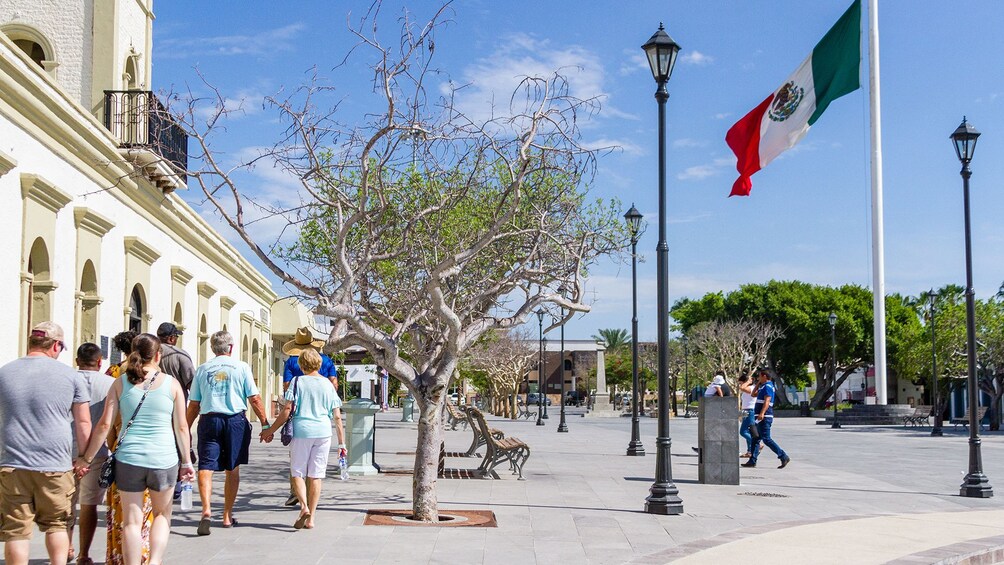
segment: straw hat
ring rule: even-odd
[[[299,356],[304,349],[311,348],[320,351],[325,344],[325,340],[318,340],[314,339],[312,333],[308,327],[303,327],[297,329],[293,339],[285,343],[282,347],[282,352],[287,355],[292,356]]]

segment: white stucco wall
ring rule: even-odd
[[[0,4],[0,26],[7,23],[26,25],[34,28],[48,39],[55,49],[55,58],[59,65],[56,69],[56,76],[61,86],[74,100],[81,101],[81,93],[90,91],[90,76],[89,62],[85,70],[84,61],[89,61],[92,50],[92,41],[89,23],[91,19],[93,0],[2,0]],[[85,85],[84,74],[89,75]]]

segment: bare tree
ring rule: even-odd
[[[445,6],[426,23],[417,25],[406,11],[393,44],[381,44],[377,31],[378,3],[352,31],[360,41],[353,52],[372,54],[373,88],[382,101],[361,124],[348,126],[336,120],[337,104],[325,109],[332,92],[317,79],[267,103],[288,128],[275,144],[238,164],[215,152],[213,142],[229,109],[222,96],[211,102],[216,112],[205,120],[204,101],[195,100],[180,113],[195,153],[188,175],[220,216],[292,293],[316,305],[316,312],[336,319],[327,345],[336,349],[361,345],[415,396],[420,412],[412,499],[415,519],[438,521],[436,482],[446,388],[465,352],[489,332],[516,329],[540,306],[566,317],[590,310],[584,300],[583,277],[601,257],[622,253],[627,237],[615,203],[590,202],[584,187],[595,170],[595,152],[581,146],[578,124],[599,108],[595,100],[575,99],[561,73],[525,77],[504,107],[467,112],[456,87],[432,66],[436,32],[443,23]],[[239,187],[239,172],[255,166],[276,166],[296,182],[297,188],[276,205],[263,202]],[[254,223],[264,217],[285,221],[288,240],[258,241]],[[564,296],[556,290],[562,285],[571,292]]]
[[[704,322],[697,325],[688,332],[691,346],[697,351],[710,370],[722,370],[730,387],[736,391],[739,376],[752,374],[758,365],[763,363],[772,344],[783,336],[783,331],[766,321],[754,319],[741,319]]]
[[[466,361],[472,368],[483,371],[487,375],[491,392],[491,399],[494,414],[515,420],[517,416],[517,394],[519,385],[533,367],[538,353],[529,347],[529,331],[524,328],[519,328],[506,331],[497,331],[467,352]]]

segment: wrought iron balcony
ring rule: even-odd
[[[105,126],[119,141],[119,145],[129,159],[139,165],[162,190],[169,191],[185,186],[188,161],[188,137],[183,130],[172,118],[160,101],[152,92],[139,90],[117,91],[106,90],[105,94],[104,119]]]

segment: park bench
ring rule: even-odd
[[[508,463],[513,474],[517,474],[519,480],[525,480],[522,473],[523,467],[529,456],[530,450],[527,444],[517,438],[505,438],[501,433],[489,427],[482,412],[475,408],[468,408],[468,414],[471,418],[472,427],[481,428],[482,436],[486,438],[486,454],[478,470],[484,478],[492,478],[492,473],[495,467],[504,461]]]
[[[446,401],[446,409],[447,425],[449,425],[451,430],[456,430],[458,424],[462,424],[466,430],[470,422],[468,416],[459,410],[457,406],[448,398]]]
[[[928,425],[928,420],[932,412],[932,406],[920,405],[921,406],[916,406],[913,413],[902,417],[904,426],[911,425],[915,427]]]
[[[530,411],[526,405],[520,401],[517,404],[517,418],[523,418],[528,420],[537,416],[537,411]]]
[[[470,428],[473,434],[472,443],[468,450],[464,453],[463,457],[472,457],[476,455],[476,451],[481,447],[487,445],[488,441],[487,436],[497,439],[504,439],[504,433],[499,430],[485,426],[483,428],[476,425],[472,416],[472,411],[476,411],[478,414],[482,414],[477,408],[471,407],[463,407],[459,409],[464,411],[468,417],[468,420],[471,424]]]
[[[961,418],[953,418],[948,422],[956,426],[961,425],[967,430],[969,422],[970,416],[970,410],[967,408],[963,417]],[[980,431],[985,427],[982,421],[983,414],[978,412],[977,419],[979,426]],[[983,407],[978,407],[977,409],[978,411]]]

